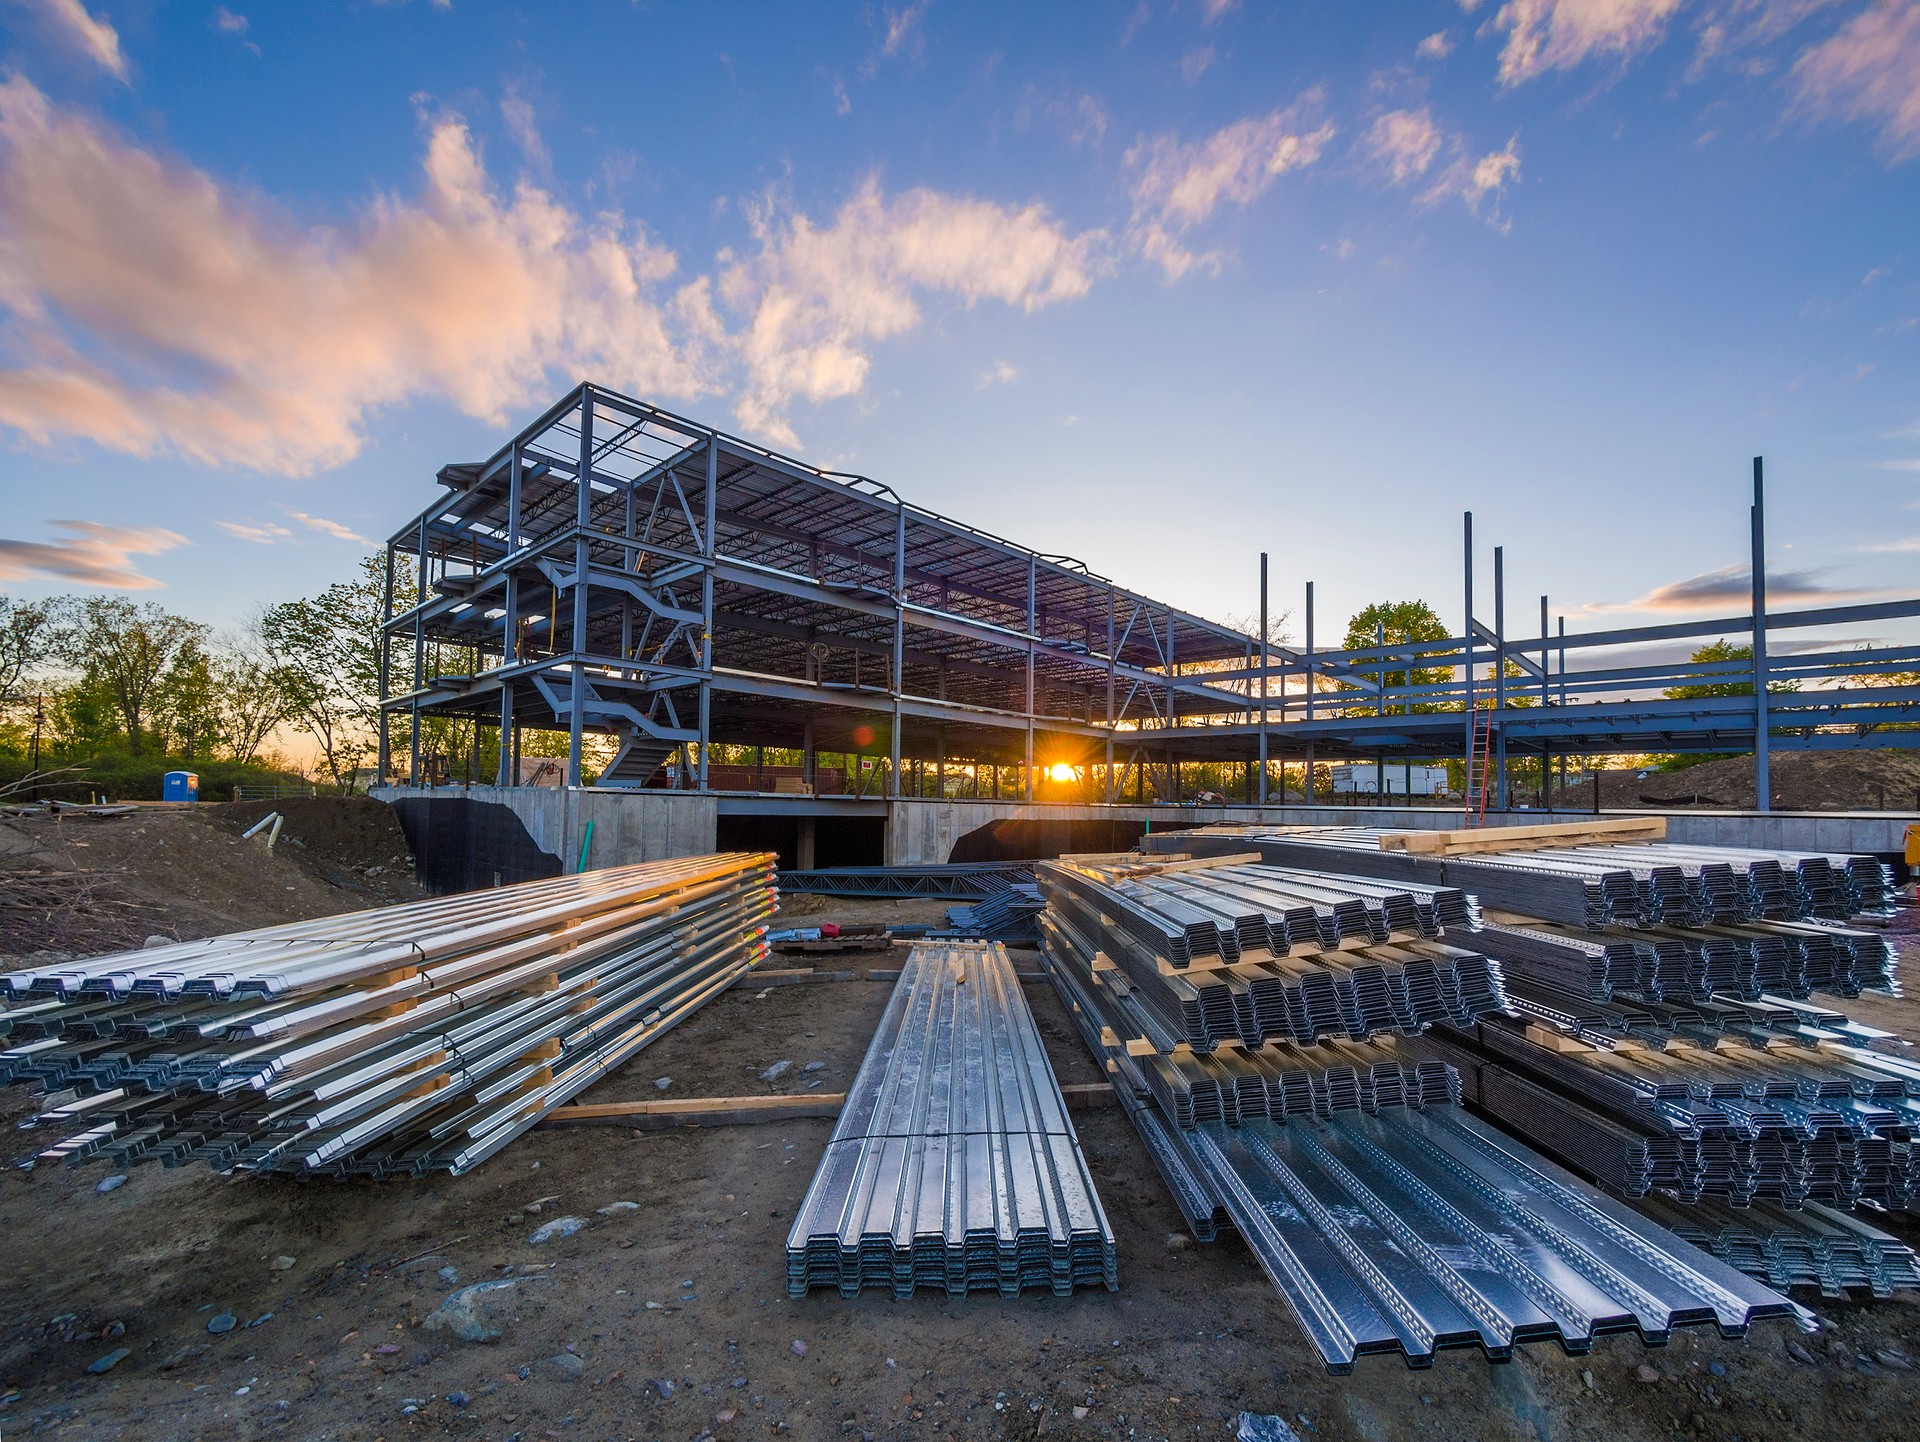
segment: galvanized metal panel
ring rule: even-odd
[[[787,1240],[789,1292],[799,1297],[815,1286],[836,1286],[847,1296],[868,1285],[886,1285],[903,1297],[924,1286],[960,1293],[989,1288],[1011,1296],[1030,1286],[1047,1286],[1060,1295],[1086,1284],[1117,1285],[1113,1237],[1005,947],[996,944],[922,943],[911,950]]]

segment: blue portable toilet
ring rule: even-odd
[[[198,793],[198,778],[196,774],[188,771],[170,771],[163,776],[163,800],[167,802],[196,802]]]

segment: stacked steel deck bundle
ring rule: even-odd
[[[1772,921],[1836,920],[1890,914],[1894,891],[1891,868],[1873,857],[1670,845],[1581,845],[1529,848],[1516,836],[1513,851],[1499,851],[1500,831],[1480,832],[1485,841],[1468,855],[1396,849],[1405,833],[1358,827],[1322,828],[1221,827],[1147,838],[1148,850],[1201,856],[1254,852],[1270,864],[1387,880],[1456,887],[1475,896],[1481,905],[1584,928],[1677,926],[1690,927]]]
[[[1817,1287],[1824,1296],[1838,1298],[1859,1290],[1880,1298],[1920,1288],[1920,1259],[1909,1245],[1849,1213],[1812,1203],[1794,1211],[1766,1201],[1738,1209],[1710,1201],[1686,1205],[1663,1198],[1648,1198],[1639,1208],[1686,1240],[1782,1292],[1797,1287]]]
[[[740,853],[630,866],[15,972],[0,980],[0,1081],[33,1083],[58,1097],[33,1121],[70,1132],[41,1154],[43,1160],[206,1161],[222,1170],[384,1175],[469,1170],[676,1024],[763,958],[765,925],[776,905],[771,854]]]
[[[1071,889],[1042,920],[1045,965],[1079,1032],[1109,1073],[1116,1092],[1198,1238],[1209,1241],[1226,1225],[1240,1231],[1332,1371],[1348,1372],[1362,1353],[1399,1352],[1413,1365],[1428,1365],[1443,1346],[1477,1345],[1497,1359],[1528,1340],[1557,1339],[1571,1351],[1585,1350],[1600,1332],[1632,1327],[1657,1344],[1676,1326],[1710,1322],[1733,1334],[1763,1316],[1803,1315],[1789,1301],[1678,1239],[1462,1112],[1454,1069],[1423,1062],[1390,1037],[1363,1044],[1327,1039],[1205,1054],[1152,1032],[1152,1015],[1117,959],[1134,935],[1113,913],[1088,932],[1075,923]],[[1043,888],[1064,867],[1042,870]]]
[[[1910,1209],[1920,1197],[1920,1151],[1911,1140],[1920,1126],[1920,1065],[1861,1046],[1837,1030],[1797,1024],[1784,1031],[1751,1019],[1718,1032],[1670,1025],[1592,1043],[1500,1021],[1482,1022],[1470,1036],[1440,1031],[1420,1042],[1426,1053],[1459,1067],[1466,1096],[1504,1126],[1538,1142],[1631,1197],[1658,1190],[1690,1202],[1712,1196],[1741,1206],[1760,1199],[1850,1207],[1864,1203],[1890,1210]]]
[[[1500,968],[1485,956],[1442,939],[1448,928],[1471,926],[1475,916],[1466,898],[1455,890],[1414,884],[1382,886],[1325,875],[1226,862],[1216,865],[1119,858],[1078,858],[1042,865],[1039,884],[1049,906],[1042,926],[1065,935],[1112,977],[1142,1035],[1164,1051],[1182,1043],[1197,1051],[1278,1040],[1309,1043],[1329,1034],[1360,1041],[1383,1032],[1413,1032],[1443,1020],[1464,1024],[1504,1006]]]
[[[1117,1286],[1114,1240],[1011,962],[1001,944],[926,942],[913,946],[790,1233],[787,1248],[789,1294],[798,1297],[818,1286],[833,1286],[849,1297],[868,1286],[885,1286],[903,1299],[922,1287],[954,1294],[993,1289],[1011,1297],[1032,1286],[1066,1295],[1080,1285]]]
[[[1477,945],[1501,962],[1510,984],[1525,983],[1549,991],[1604,1003],[1617,995],[1655,1002],[1669,1000],[1709,1001],[1717,996],[1756,1001],[1765,996],[1804,999],[1817,992],[1851,998],[1870,990],[1898,996],[1897,954],[1882,934],[1836,922],[1762,923],[1691,930],[1614,928],[1595,932],[1521,918],[1494,918],[1476,935]]]

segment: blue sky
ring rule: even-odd
[[[328,583],[432,497],[439,463],[480,456],[583,376],[793,451],[1214,617],[1250,616],[1261,549],[1272,552],[1277,610],[1314,578],[1327,631],[1367,601],[1421,595],[1458,622],[1459,511],[1473,508],[1482,545],[1506,544],[1511,606],[1531,617],[1544,590],[1573,627],[1742,610],[1744,535],[1750,456],[1766,454],[1780,599],[1914,591],[1920,539],[1920,0],[1516,0],[1475,4],[806,5],[206,4],[133,0],[0,0],[0,587],[20,596],[115,584],[216,623]]]

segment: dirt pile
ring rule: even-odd
[[[1875,750],[1828,752],[1781,752],[1772,756],[1770,770],[1773,809],[1779,811],[1893,811],[1920,814],[1920,751]],[[1696,807],[1704,809],[1751,810],[1757,805],[1753,757],[1736,756],[1670,771],[1626,769],[1601,772],[1600,803],[1601,809],[1669,809]],[[1556,793],[1555,809],[1584,810],[1593,807],[1593,781],[1589,778],[1575,781]]]
[[[425,893],[413,879],[404,838],[388,807],[364,798],[297,798],[289,802],[142,808],[113,817],[18,815],[0,822],[0,968],[39,952],[90,955],[136,947],[154,934],[184,940],[417,899]],[[271,853],[264,834],[244,841],[240,832],[274,809],[288,818]]]

